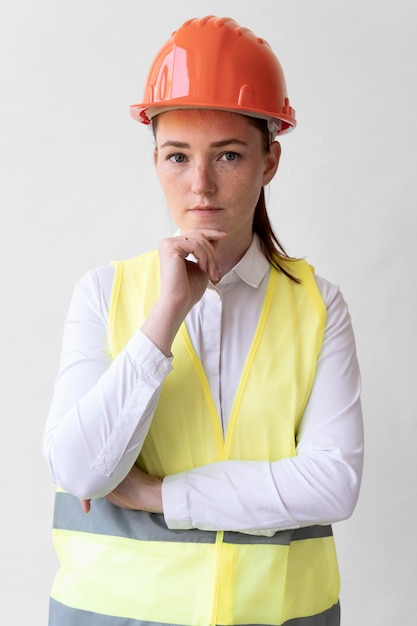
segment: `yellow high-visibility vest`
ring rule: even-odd
[[[54,530],[56,548],[61,564],[52,592],[51,612],[59,623],[95,626],[136,626],[141,623],[198,626],[261,624],[276,626],[290,622],[291,626],[337,626],[339,622],[339,575],[331,526],[315,526],[278,532],[272,538],[233,532],[216,532],[168,529],[162,515],[119,509],[103,499],[93,501],[90,514],[84,515],[76,498],[66,493],[57,493]],[[297,284],[271,267],[267,292],[256,332],[243,370],[225,438],[205,373],[183,324],[173,344],[174,368],[165,381],[149,432],[137,463],[150,474],[164,476],[222,460],[275,461],[295,455],[297,431],[313,384],[317,359],[323,339],[326,311],[310,266],[303,261],[293,261],[289,268],[302,282]],[[142,324],[159,293],[159,261],[156,251],[117,264],[109,316],[109,344],[114,358]]]

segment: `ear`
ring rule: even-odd
[[[281,146],[279,142],[275,141],[270,144],[269,148],[269,152],[266,156],[266,167],[264,172],[263,181],[264,186],[270,183],[274,177],[278,169],[281,153]]]

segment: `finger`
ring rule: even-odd
[[[81,506],[83,511],[85,514],[89,513],[89,512],[91,508],[90,500],[88,499],[80,499]]]
[[[129,509],[134,508],[132,504],[116,490],[110,492],[106,497],[107,500],[113,504],[120,507],[121,508],[125,508]]]
[[[227,234],[216,231],[193,231],[183,236],[183,240],[180,244],[186,259],[198,263],[200,269],[208,274],[212,280],[219,280],[220,269],[218,261],[215,243]],[[216,240],[207,238],[213,233],[216,233]]]
[[[216,244],[228,234],[221,231],[210,229],[194,229],[180,235],[160,240],[159,249],[161,260],[164,258],[168,261],[173,255],[179,258],[187,261],[196,263],[199,269],[208,275],[212,281],[217,282],[221,276],[221,271],[218,262],[216,248]],[[189,267],[188,269],[194,269]]]

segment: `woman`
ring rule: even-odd
[[[149,73],[143,104],[131,106],[132,117],[152,125],[155,141],[155,168],[178,233],[160,242],[158,250],[90,272],[77,284],[66,323],[61,366],[43,440],[44,453],[58,488],[54,521],[55,544],[61,564],[52,592],[50,624],[133,626],[139,624],[259,624],[307,626],[339,625],[339,580],[331,523],[351,516],[358,496],[363,452],[359,373],[348,309],[338,289],[314,274],[306,262],[288,258],[269,225],[263,190],[277,172],[281,148],[275,137],[295,125],[281,68],[268,44],[231,20],[210,17],[187,21],[160,50]]]

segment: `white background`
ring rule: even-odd
[[[48,594],[57,565],[50,538],[54,489],[40,451],[40,441],[57,370],[63,321],[75,281],[91,267],[148,250],[172,229],[152,168],[152,141],[149,131],[129,118],[128,105],[141,100],[144,81],[153,56],[174,29],[192,16],[229,15],[270,42],[285,70],[291,103],[297,111],[298,129],[283,138],[282,164],[268,196],[273,224],[291,255],[305,256],[319,274],[340,285],[351,308],[363,378],[363,399],[367,449],[363,488],[354,517],[335,526],[341,568],[343,626],[415,626],[417,609],[416,488],[415,440],[416,436],[416,145],[416,7],[414,0],[233,0],[154,2],[139,0],[16,0],[0,4],[0,191],[1,315],[0,404],[2,431],[0,457],[2,512],[0,522],[0,584],[2,624],[46,626]]]

